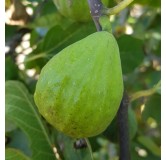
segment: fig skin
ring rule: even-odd
[[[81,22],[87,22],[91,20],[92,20],[90,13],[90,10],[88,5],[88,1],[86,0],[53,0],[53,1],[60,13],[64,16],[68,18],[70,18],[76,21]],[[102,0],[103,4],[107,6],[108,6],[109,0]]]
[[[56,55],[43,67],[37,83],[34,98],[35,98],[35,102],[41,114],[46,120],[58,130],[69,136],[76,138],[91,137],[99,134],[105,130],[114,118],[118,110],[123,94],[123,84],[121,64],[118,45],[113,35],[105,31],[104,31],[94,33],[83,39],[67,47]]]

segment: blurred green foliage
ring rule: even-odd
[[[57,10],[55,6],[51,0],[21,0],[31,17],[28,22],[23,25],[18,23],[6,22],[6,45],[5,68],[6,92],[6,159],[17,160],[21,159],[26,160],[30,159],[37,160],[56,159],[75,160],[85,160],[91,159],[91,153],[95,160],[118,160],[119,147],[118,143],[117,126],[116,117],[103,134],[88,139],[92,149],[92,153],[89,147],[81,147],[75,148],[73,143],[77,140],[65,136],[54,129],[40,116],[33,101],[33,94],[35,89],[35,85],[42,68],[48,61],[52,57],[65,47],[79,40],[96,31],[93,21],[85,23],[78,23],[63,17]],[[119,14],[111,17],[111,20],[113,33],[118,42],[121,56],[122,66],[125,88],[129,95],[142,90],[146,90],[153,87],[161,78],[160,70],[161,48],[161,33],[160,35],[161,23],[160,0],[134,0],[133,3]],[[134,101],[130,104],[128,113],[129,119],[131,154],[133,160],[160,160],[161,133],[161,98],[160,91],[148,97],[142,97]],[[6,1],[6,11],[10,10],[11,3]],[[110,6],[114,6],[118,1],[114,0],[110,0]],[[21,37],[19,33],[23,33]]]

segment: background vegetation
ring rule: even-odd
[[[33,95],[38,77],[42,68],[50,58],[67,46],[79,40],[96,31],[95,25],[92,21],[84,23],[75,22],[60,15],[52,1],[53,0],[13,0],[12,4],[10,0],[6,0],[5,10],[6,8],[6,30],[5,35],[6,40],[5,69],[6,91],[6,128],[5,132],[6,136],[6,160],[29,160],[27,159],[39,160],[65,159],[66,160],[90,160],[92,151],[95,160],[117,160],[119,152],[116,117],[104,133],[95,137],[89,139],[92,150],[84,145],[84,140],[81,146],[77,144],[75,139],[72,139],[60,133],[49,125],[40,115],[37,110],[33,100]],[[119,14],[111,17],[113,32],[119,45],[121,57],[125,88],[127,92],[132,98],[129,108],[129,119],[130,137],[131,155],[133,160],[161,160],[161,155],[160,151],[161,139],[160,133],[161,131],[161,114],[160,89],[159,85],[161,76],[160,72],[161,42],[160,28],[161,23],[160,0],[134,0],[133,3]],[[117,5],[117,0],[110,0],[110,7]],[[146,89],[146,92],[138,92]],[[158,83],[157,87],[154,86]]]

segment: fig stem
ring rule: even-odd
[[[115,6],[116,7],[110,8],[106,8],[101,1],[102,0],[88,0],[88,2],[90,10],[91,15],[96,27],[97,31],[101,31],[102,29],[101,25],[100,24],[99,19],[102,15],[106,15],[108,16],[113,15],[118,13],[128,6],[132,1],[135,1],[133,0],[124,0]]]
[[[119,138],[120,155],[119,160],[128,160],[132,159],[130,157],[130,149],[129,138],[129,134],[128,117],[128,112],[129,98],[127,94],[125,93],[124,93],[119,109],[117,115],[118,128]]]
[[[110,16],[110,15],[114,15],[118,13],[127,7],[130,3],[134,1],[135,0],[123,0],[123,1],[116,5],[115,7],[111,8],[105,8],[102,10],[102,14]]]

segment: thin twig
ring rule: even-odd
[[[135,93],[130,96],[130,100],[131,102],[137,99],[142,97],[146,97],[151,95],[155,93],[160,89],[161,89],[161,81],[159,81],[153,88],[146,90],[139,91]]]
[[[116,6],[112,8],[108,8],[103,10],[103,14],[107,15],[111,16],[109,15],[114,15],[118,13],[128,6],[132,1],[133,3],[133,0],[124,0],[121,2]]]

